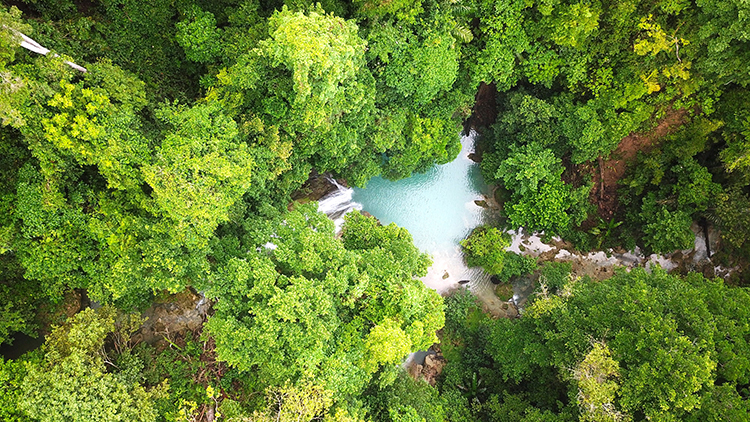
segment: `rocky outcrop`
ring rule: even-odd
[[[442,372],[447,362],[440,351],[433,355],[427,355],[421,373],[422,377],[432,386],[436,386],[437,379]]]
[[[494,318],[517,318],[519,315],[518,307],[512,302],[508,301],[504,301],[498,298],[494,298],[488,301],[482,301],[482,306],[483,312],[489,314]]]
[[[407,369],[408,372],[412,378],[417,379],[423,378],[426,381],[432,386],[435,386],[438,378],[442,372],[447,362],[442,353],[437,345],[433,345],[424,357],[424,361],[420,362],[416,361],[411,362]]]
[[[292,195],[292,199],[300,202],[317,201],[337,190],[338,188],[326,174],[320,174],[313,170],[308,179],[299,190],[295,191]]]
[[[83,290],[75,289],[65,291],[62,302],[56,305],[42,304],[36,317],[40,327],[39,334],[45,336],[51,333],[53,326],[62,325],[67,319],[71,318],[77,313],[88,305],[88,299]]]
[[[478,206],[482,208],[486,209],[490,207],[487,201],[485,200],[475,200],[474,203]]]
[[[155,301],[142,315],[146,320],[142,327],[137,331],[133,337],[134,342],[142,341],[150,344],[157,345],[167,343],[165,339],[171,339],[188,331],[198,331],[204,322],[210,305],[209,301],[202,295],[188,289],[184,291]]]

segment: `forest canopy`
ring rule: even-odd
[[[17,359],[0,359],[0,420],[77,420],[392,421],[745,420],[750,394],[747,270],[750,260],[750,6],[745,0],[221,0],[19,0],[0,4],[0,294],[0,345],[44,334],[45,345]],[[361,188],[375,176],[396,180],[453,160],[460,151],[459,133],[470,125],[481,133],[477,157],[503,217],[497,225],[478,228],[463,243],[469,265],[482,267],[503,282],[534,271],[548,279],[519,320],[492,320],[466,294],[444,299],[419,281],[431,263],[404,229],[352,212],[340,234],[312,203],[294,202],[312,174],[327,174]],[[508,252],[504,229],[537,231],[572,242],[580,250],[619,248],[662,254],[692,248],[696,228],[718,232],[722,243],[713,260],[736,274],[727,283],[697,274],[678,275],[637,270],[600,282],[568,275],[569,270]],[[205,323],[158,346],[140,340],[141,311],[180,292],[193,292],[211,305]],[[406,355],[439,342],[449,363],[436,387],[412,379],[399,368]],[[94,307],[64,317],[71,296],[86,297]]]

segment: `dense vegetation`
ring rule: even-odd
[[[596,282],[572,278],[563,264],[549,264],[543,270],[538,295],[519,320],[491,319],[481,312],[468,294],[450,297],[446,304],[446,324],[442,346],[449,363],[441,387],[442,406],[449,421],[626,421],[630,420],[689,421],[745,421],[750,410],[750,367],[748,357],[750,294],[744,289],[729,288],[717,281],[710,281],[695,273],[684,278],[669,275],[659,270],[650,275],[641,269],[619,273],[606,281]]]
[[[485,178],[501,184],[508,224],[565,236],[584,247],[624,245],[662,253],[688,248],[693,237],[690,227],[694,221],[706,219],[718,227],[735,260],[748,256],[747,245],[735,235],[748,230],[746,207],[748,190],[747,131],[748,38],[746,17],[747,5],[736,1],[698,1],[536,2],[510,1],[480,3],[479,21],[484,48],[479,50],[478,57],[502,50],[501,59],[481,61],[482,80],[498,84],[498,120],[491,129],[482,167]],[[622,181],[618,162],[638,151],[637,163]],[[633,131],[647,133],[659,124],[659,130],[650,136],[632,136]],[[607,221],[599,227],[591,214],[597,212]],[[501,8],[503,17],[486,18]],[[593,210],[590,199],[600,207]],[[607,178],[608,171],[619,177]]]
[[[686,277],[636,271],[599,283],[569,277],[565,268],[544,265],[538,297],[519,321],[489,319],[463,294],[444,300],[417,280],[431,263],[403,229],[352,213],[338,239],[331,222],[309,205],[290,201],[314,169],[362,186],[376,174],[395,180],[452,160],[460,149],[458,134],[479,89],[496,92],[497,122],[483,130],[483,174],[498,190],[507,226],[561,235],[583,248],[638,245],[647,252],[668,252],[691,246],[695,220],[721,230],[723,265],[739,267],[734,284],[740,284],[750,255],[750,32],[750,7],[745,0],[388,0],[288,0],[100,0],[20,0],[0,8],[0,345],[22,335],[47,334],[44,346],[15,360],[0,360],[0,419],[53,421],[218,420],[257,421],[361,421],[746,420],[750,393],[750,299],[746,290],[693,274]],[[135,340],[141,311],[155,299],[187,289],[202,292],[213,304],[205,325],[160,347]],[[482,227],[464,242],[469,261],[506,280],[537,268],[533,260],[504,252],[507,242],[497,227]],[[398,365],[409,352],[431,346],[444,325],[442,344],[449,364],[436,389],[401,373]],[[104,306],[57,319],[74,290]],[[52,51],[43,56],[20,47],[25,34]],[[617,162],[632,153],[628,171]]]

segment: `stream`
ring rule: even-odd
[[[501,301],[494,293],[495,287],[490,281],[490,276],[480,268],[467,268],[459,242],[470,234],[472,229],[495,218],[497,211],[479,206],[477,202],[487,200],[488,188],[483,182],[478,164],[469,159],[477,134],[473,131],[461,137],[462,150],[456,159],[449,163],[435,166],[426,172],[399,181],[389,181],[379,177],[372,179],[365,188],[348,188],[332,180],[337,189],[319,201],[319,211],[326,213],[335,222],[337,231],[342,227],[344,214],[356,209],[368,212],[386,225],[392,222],[410,232],[417,247],[431,256],[433,263],[423,281],[425,285],[445,295],[464,283],[479,298],[486,310],[496,316],[512,317],[517,315],[516,306],[522,308],[534,289],[534,277],[524,277],[513,282],[513,297],[509,302]],[[603,251],[584,253],[576,252],[571,245],[555,237],[545,243],[540,234],[508,230],[512,240],[507,250],[536,257],[541,261],[571,262],[574,276],[588,276],[598,281],[610,277],[616,267],[632,268],[639,265],[648,268],[658,265],[668,271],[679,267],[687,271],[708,271],[711,276],[725,277],[733,270],[715,266],[710,262],[707,245],[714,251],[718,244],[718,234],[714,232],[707,236],[700,226],[694,223],[695,240],[694,249],[678,251],[668,255],[645,255],[637,248],[633,251]]]

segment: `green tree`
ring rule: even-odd
[[[649,210],[643,212],[644,220],[651,221],[642,228],[646,237],[646,245],[652,250],[658,253],[666,253],[681,249],[689,249],[693,246],[694,234],[691,229],[692,220],[689,215],[681,211],[671,212],[664,208],[655,208],[658,210],[653,211]]]
[[[294,12],[285,8],[269,17],[267,38],[259,43],[257,47],[239,57],[236,64],[218,75],[219,85],[208,97],[208,101],[219,100],[232,117],[249,113],[259,116],[267,126],[277,125],[283,142],[291,142],[293,158],[290,162],[300,163],[305,179],[311,163],[320,171],[340,171],[346,169],[349,161],[361,154],[369,154],[362,139],[357,136],[368,124],[368,113],[373,101],[372,79],[364,63],[365,42],[357,35],[357,27],[353,22],[329,15],[318,9],[308,13]]]
[[[469,237],[461,242],[466,254],[466,259],[469,266],[477,266],[481,267],[490,274],[500,274],[504,268],[504,263],[507,253],[505,250],[510,244],[506,236],[496,228],[483,226],[479,228],[474,229]]]
[[[423,379],[415,380],[405,372],[401,370],[393,384],[381,389],[374,385],[370,386],[365,395],[369,405],[370,413],[374,420],[387,422],[416,421],[446,421],[443,405],[444,399],[440,396],[437,388],[431,386]]]
[[[28,354],[23,357],[16,360],[7,360],[0,357],[0,416],[3,420],[11,422],[20,422],[28,420],[28,415],[21,409],[19,405],[24,398],[24,393],[22,388],[24,379],[30,367],[38,365],[41,358],[40,354],[36,353],[32,354]]]
[[[44,362],[30,367],[23,381],[23,397],[19,402],[19,408],[33,418],[48,421],[84,421],[91,420],[114,421],[152,421],[158,417],[152,401],[165,393],[166,385],[148,390],[136,383],[129,382],[120,374],[107,372],[107,355],[103,351],[105,337],[115,330],[114,310],[105,308],[98,311],[88,309],[76,315],[70,323],[54,330],[46,341]]]
[[[721,235],[722,239],[732,247],[741,250],[745,250],[749,244],[745,235],[750,227],[750,199],[739,187],[735,186],[719,197],[716,207],[716,215],[719,219],[720,227],[722,228]]]
[[[619,377],[619,364],[611,358],[611,353],[606,344],[600,343],[594,343],[592,349],[574,370],[574,377],[578,387],[578,405],[581,410],[581,421],[619,421],[627,419],[616,408],[614,404],[616,393],[619,388],[617,381]]]
[[[694,121],[670,137],[663,148],[640,156],[631,174],[623,180],[622,184],[628,188],[621,192],[620,202],[629,207],[626,223],[629,223],[636,233],[643,233],[642,240],[644,245],[651,250],[661,253],[666,253],[679,249],[689,249],[693,246],[694,235],[691,229],[694,220],[708,213],[714,204],[711,198],[721,195],[722,189],[711,172],[693,157],[707,148],[711,137],[722,124],[702,118]]]
[[[496,178],[504,181],[504,186],[520,196],[529,195],[539,190],[541,184],[558,179],[563,171],[561,162],[550,149],[541,149],[538,144],[528,144],[518,149],[511,147],[512,151],[508,158],[501,163],[495,174]]]
[[[467,118],[474,87],[461,78],[460,64],[463,48],[457,29],[464,28],[460,17],[439,1],[427,1],[414,4],[414,11],[419,10],[418,19],[402,18],[384,18],[362,26],[368,43],[366,57],[375,81],[375,123],[364,136],[375,139],[374,145],[378,154],[383,156],[381,167],[384,177],[396,179],[410,176],[414,172],[423,172],[435,163],[441,164],[452,160],[460,150],[458,134],[461,130],[459,118]]]
[[[160,109],[158,115],[172,126],[167,132],[152,164],[144,166],[142,170],[144,179],[153,189],[152,196],[161,213],[174,221],[176,229],[189,239],[195,237],[206,242],[218,225],[228,220],[228,210],[250,189],[251,175],[254,164],[247,146],[239,140],[236,122],[222,114],[215,105],[209,106],[198,105],[189,109],[171,108]]]
[[[210,62],[216,58],[221,52],[221,32],[216,26],[216,19],[212,13],[203,11],[197,6],[193,5],[185,15],[185,19],[177,23],[177,27],[176,40],[183,48],[188,59],[196,62],[205,63]]]
[[[216,340],[217,356],[248,375],[258,386],[281,385],[286,381],[300,382],[314,378],[321,387],[339,394],[357,394],[378,368],[396,363],[412,350],[425,349],[436,341],[435,332],[443,323],[441,298],[412,277],[424,274],[429,262],[411,243],[411,237],[401,229],[366,224],[362,215],[349,217],[354,226],[346,228],[344,243],[334,240],[332,221],[314,211],[313,205],[299,205],[292,211],[279,216],[263,231],[248,234],[257,240],[242,248],[251,252],[231,258],[218,269],[206,295],[216,298],[215,312],[205,327]],[[376,245],[372,239],[383,239]]]
[[[490,348],[505,379],[521,381],[546,368],[554,368],[560,380],[570,379],[566,368],[577,366],[580,371],[592,364],[593,355],[599,355],[598,371],[608,374],[589,386],[593,378],[585,377],[577,381],[578,388],[570,391],[571,396],[584,400],[593,399],[595,393],[599,403],[612,402],[610,418],[621,412],[625,415],[643,414],[647,417],[665,419],[680,419],[699,414],[702,402],[709,399],[714,388],[727,382],[744,385],[748,367],[736,360],[736,350],[747,347],[748,334],[739,327],[748,316],[748,293],[743,289],[728,288],[718,281],[705,280],[702,276],[693,274],[684,279],[669,275],[657,269],[651,275],[642,270],[618,273],[610,279],[599,283],[584,281],[572,282],[561,296],[541,296],[526,312],[523,319],[516,323],[504,322],[497,325]],[[596,351],[598,346],[591,347],[591,339],[606,343],[612,358]],[[725,314],[720,296],[731,297],[736,310]],[[730,376],[718,368],[740,364],[743,369]],[[521,349],[507,336],[516,337],[525,346]],[[597,404],[590,409],[608,409]],[[580,396],[577,389],[583,389],[584,395]],[[722,405],[711,402],[710,407]]]

